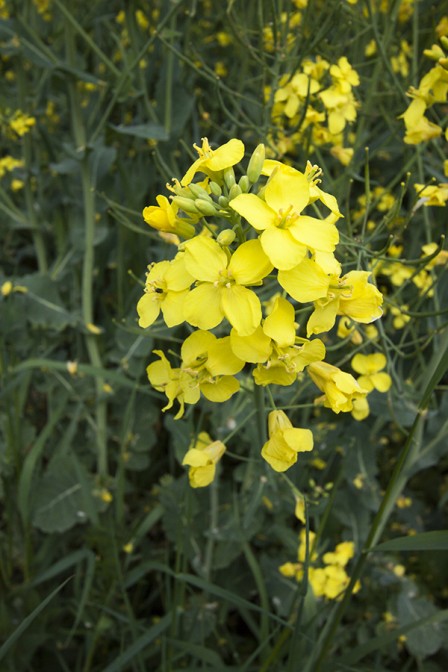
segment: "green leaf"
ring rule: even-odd
[[[406,639],[406,647],[410,653],[419,658],[423,658],[435,654],[443,644],[445,640],[446,629],[441,623],[431,623],[422,625],[414,630],[412,636]],[[415,598],[412,592],[408,591],[401,593],[398,599],[398,616],[401,627],[426,618],[434,617],[439,613],[435,606],[424,598]]]
[[[400,537],[380,544],[370,549],[369,552],[377,552],[402,551],[406,552],[411,551],[448,551],[448,530],[441,530],[439,531],[432,531],[420,533],[412,536]]]
[[[104,670],[104,672],[120,672],[125,669],[125,665],[132,660],[152,642],[157,638],[171,625],[172,615],[169,613],[162,618],[144,634],[140,637],[108,666]]]
[[[4,644],[0,647],[0,662],[4,659],[7,653],[40,613],[49,603],[71,579],[70,577],[65,581],[48,596],[41,603],[30,615],[26,617],[12,634],[8,638]]]
[[[128,135],[144,139],[151,139],[161,141],[165,141],[169,139],[168,133],[166,131],[160,124],[149,123],[131,126],[115,125],[109,125],[116,132],[120,134]]]
[[[79,470],[82,465],[76,465],[65,456],[58,456],[52,461],[37,487],[34,505],[33,525],[42,531],[47,533],[64,532],[80,522],[84,522],[87,518],[85,496],[83,492],[84,484],[79,477]],[[88,478],[86,473],[84,478]]]

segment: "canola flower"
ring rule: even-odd
[[[246,150],[241,140],[234,138],[214,149],[205,137],[200,145],[195,145],[198,157],[180,179],[175,178],[167,187],[171,196],[157,195],[156,204],[147,206],[143,212],[144,221],[161,235],[170,235],[177,246],[175,257],[149,264],[144,292],[137,305],[140,327],[150,329],[161,318],[167,327],[187,330],[178,358],[174,364],[163,350],[154,350],[155,360],[147,366],[148,381],[168,399],[163,412],[178,404],[175,419],[183,417],[187,406],[195,406],[203,396],[211,403],[222,403],[241,391],[241,379],[251,375],[257,387],[299,385],[305,371],[324,395],[317,400],[336,413],[360,411],[368,391],[350,374],[325,361],[327,354],[323,339],[315,337],[332,329],[338,316],[367,325],[381,317],[383,299],[368,270],[352,270],[344,273],[335,253],[339,240],[337,222],[342,216],[336,198],[321,188],[321,168],[308,163],[303,170],[266,158],[264,144],[255,148],[245,168],[241,165]],[[268,440],[260,447],[262,456],[274,471],[284,472],[295,464],[300,452],[310,452],[314,446],[311,430],[294,426],[291,419],[281,410],[271,410],[268,420]],[[214,479],[216,463],[225,451],[220,443],[199,435],[200,444],[191,445],[185,457],[192,487],[204,487]],[[331,73],[344,91],[357,81],[348,63],[342,59]],[[306,324],[296,321],[296,312],[308,304],[313,310]]]
[[[319,556],[315,549],[316,539],[315,533],[310,532],[308,538],[310,549],[309,564],[307,568],[307,579],[316,598],[324,598],[330,600],[338,600],[342,599],[344,591],[348,585],[350,580],[345,568],[354,555],[355,549],[354,543],[350,541],[345,541],[338,544],[333,551],[326,552],[322,557],[320,566],[318,565]],[[280,574],[288,578],[293,578],[299,582],[303,581],[305,570],[306,548],[306,533],[303,529],[299,536],[299,544],[297,554],[298,562],[287,562],[279,567]],[[354,593],[359,592],[361,585],[358,580],[354,588]]]

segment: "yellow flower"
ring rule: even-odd
[[[238,359],[231,350],[229,337],[217,338],[211,333],[204,331],[195,331],[184,342],[181,348],[181,366],[177,368],[172,368],[164,353],[158,350],[152,351],[161,358],[147,367],[148,379],[155,389],[164,393],[168,399],[168,404],[161,410],[165,411],[172,407],[175,399],[180,404],[180,408],[174,419],[178,419],[183,415],[185,403],[194,404],[198,402],[201,393],[212,402],[222,402],[228,400],[240,387],[238,380],[233,376],[244,367],[244,362]]]
[[[248,221],[256,230],[261,231],[260,240],[265,253],[276,268],[286,270],[294,268],[305,258],[308,249],[312,251],[333,252],[339,240],[339,235],[334,223],[337,218],[333,213],[326,219],[318,219],[300,214],[310,201],[310,186],[307,177],[302,173],[288,166],[279,163],[272,173],[263,191],[263,199],[254,194],[241,194],[230,201],[229,205]]]
[[[211,149],[207,138],[202,138],[202,146],[193,145],[200,157],[193,163],[185,174],[181,181],[181,186],[188,186],[197,172],[203,172],[216,182],[221,182],[220,173],[227,168],[232,167],[244,158],[244,145],[241,140],[233,139],[214,150]]]
[[[276,472],[284,472],[297,462],[297,456],[298,452],[311,451],[313,448],[313,439],[312,432],[307,429],[294,428],[291,422],[283,411],[273,411],[269,413],[268,420],[269,439],[264,445],[261,452],[262,456]]]
[[[185,300],[184,310],[186,322],[203,329],[211,329],[219,325],[225,316],[240,335],[248,335],[254,332],[259,325],[262,317],[260,301],[254,292],[248,289],[244,285],[258,285],[262,283],[263,278],[271,272],[273,266],[263,251],[259,240],[251,240],[240,245],[230,258],[224,249],[213,239],[203,236],[197,236],[184,244],[186,269],[200,284],[190,292]]]
[[[175,204],[170,202],[164,195],[159,195],[155,198],[159,206],[149,206],[145,207],[142,214],[145,222],[155,229],[161,232],[172,233],[178,234],[186,238],[190,238],[195,235],[195,229],[191,221],[184,218],[177,217],[178,208]]]
[[[329,288],[326,298],[322,298],[315,303],[315,309],[307,324],[307,335],[328,331],[333,327],[337,315],[344,315],[357,322],[368,324],[382,316],[382,310],[383,296],[373,284],[367,283],[370,273],[365,271],[352,271],[339,279],[333,276],[327,280]]]
[[[167,327],[172,327],[182,323],[184,319],[183,309],[188,290],[194,279],[186,270],[183,255],[179,254],[174,260],[158,262],[149,267],[149,272],[146,277],[145,292],[137,304],[137,310],[139,317],[139,326],[145,328],[154,323],[161,310]]]
[[[23,113],[19,110],[17,110],[12,118],[9,122],[9,127],[20,137],[22,137],[30,131],[36,123],[36,119],[34,117],[27,115]]]
[[[183,459],[182,464],[190,467],[189,472],[189,482],[191,487],[195,488],[208,486],[214,480],[216,472],[216,465],[223,455],[227,447],[220,441],[212,441],[211,437],[205,432],[200,432],[196,441],[190,447]]]
[[[358,382],[362,388],[369,392],[375,389],[381,392],[386,392],[390,389],[392,382],[391,377],[386,373],[380,371],[386,366],[387,362],[385,355],[381,353],[377,353],[366,355],[358,353],[353,358],[351,364],[352,368],[358,373],[363,374],[358,378]]]
[[[322,400],[325,406],[331,408],[335,413],[344,412],[349,412],[353,410],[354,400],[364,398],[367,393],[351,375],[342,371],[337,367],[321,361],[322,362],[313,362],[308,365],[308,372],[311,378],[316,385],[324,394]]]
[[[349,541],[345,541],[347,542],[342,542],[336,546],[334,552],[329,552],[323,555],[322,559],[325,564],[335,564],[340,566],[345,567],[349,561],[354,555],[355,550],[354,543]]]
[[[448,183],[440,183],[440,184],[431,186],[431,185],[426,186],[422,184],[414,184],[415,189],[420,200],[423,199],[423,206],[445,206],[448,199]]]

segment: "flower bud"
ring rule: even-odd
[[[198,199],[195,201],[195,205],[199,211],[204,215],[209,216],[214,216],[218,213],[214,205],[211,201],[207,201],[203,199]]]
[[[423,52],[424,55],[432,60],[437,61],[442,58],[444,58],[445,55],[443,51],[439,45],[435,44],[433,44],[431,48],[432,49],[425,49]]]
[[[218,202],[221,208],[227,208],[229,203],[229,199],[228,198],[224,196],[220,196],[218,199]]]
[[[228,194],[229,201],[235,198],[241,194],[242,192],[240,187],[236,184],[235,184],[230,188],[229,192],[229,196]]]
[[[230,190],[232,186],[236,183],[235,174],[233,168],[234,167],[229,167],[224,170],[223,177],[224,175],[224,181],[228,189]]]
[[[232,244],[236,237],[236,236],[235,232],[231,229],[225,229],[221,231],[217,237],[217,242],[222,246],[226,246],[226,247]]]
[[[189,188],[195,199],[201,199],[205,200],[209,202],[213,202],[212,201],[209,195],[205,189],[199,185],[194,183],[190,183]]]
[[[256,148],[253,153],[249,161],[247,172],[247,176],[250,182],[250,183],[254,184],[260,177],[265,159],[265,148],[264,144],[260,143]]]
[[[175,196],[171,201],[176,205],[182,210],[186,212],[189,212],[197,214],[200,212],[196,207],[194,201],[185,197]]]
[[[213,181],[212,180],[209,184],[210,189],[213,195],[217,197],[221,196],[222,194],[222,190],[219,184]]]
[[[250,187],[250,183],[249,179],[247,175],[243,175],[240,179],[238,183],[238,185],[242,193],[246,193],[248,192]]]

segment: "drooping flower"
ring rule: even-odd
[[[328,278],[328,291],[324,299],[323,296],[315,302],[315,309],[307,324],[307,335],[315,334],[330,330],[334,325],[337,315],[343,315],[349,317],[352,321],[368,324],[382,316],[382,310],[383,296],[375,286],[367,281],[371,273],[364,271],[351,271],[341,278],[333,276]]]
[[[298,453],[310,451],[313,449],[313,438],[312,433],[309,429],[294,428],[291,422],[283,411],[273,411],[269,413],[268,420],[269,439],[264,445],[262,449],[262,456],[276,472],[283,472],[290,468],[297,460]]]
[[[189,472],[189,482],[191,487],[195,488],[208,486],[215,478],[217,464],[224,454],[226,447],[221,441],[213,441],[207,432],[200,432],[196,441],[191,444],[181,463],[190,467]]]
[[[353,407],[353,401],[356,399],[361,399],[366,396],[367,391],[360,386],[353,376],[326,362],[320,361],[309,364],[307,370],[311,378],[316,385],[325,395],[316,401],[322,401],[325,406],[332,409],[335,413],[352,411]]]

